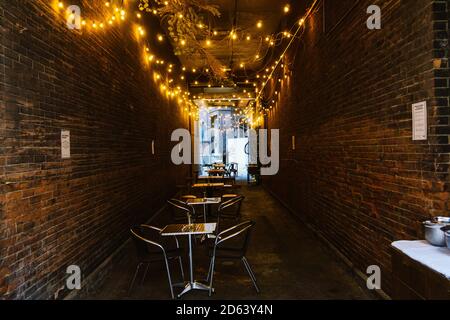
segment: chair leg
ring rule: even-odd
[[[183,282],[185,278],[184,274],[184,271],[182,262],[182,258],[180,257],[178,257],[178,262],[179,260],[180,269]]]
[[[142,264],[143,263],[138,263],[138,264],[135,271],[134,275],[130,284],[130,286],[128,290],[128,296],[130,296],[131,292],[132,289],[136,278],[140,268]]]
[[[249,263],[248,262],[244,257],[242,260],[245,268],[252,280],[252,282],[255,282],[256,284],[256,278],[253,272],[250,267]]]
[[[149,263],[147,263],[145,269],[143,276],[141,280],[141,284],[143,284],[145,280],[148,270],[149,267]]]
[[[212,261],[212,257],[210,261],[207,277],[206,280],[206,282],[209,282],[211,273]]]
[[[174,299],[174,295],[172,283],[171,277],[170,270],[167,257],[165,256],[164,255],[166,267],[168,279],[169,284],[170,288],[171,295],[172,299]]]
[[[212,290],[213,280],[214,272],[215,258],[215,254],[214,254],[211,260],[211,268],[209,278],[210,276],[209,291],[209,296],[213,295],[212,294]]]
[[[255,276],[246,257],[242,257],[242,260],[247,271],[250,277],[257,292],[258,293],[261,291],[257,285],[256,277]]]

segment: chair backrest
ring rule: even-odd
[[[225,230],[220,232],[216,237],[215,244],[215,248],[222,246],[227,242],[233,239],[239,240],[239,243],[234,243],[233,248],[241,251],[241,255],[245,255],[247,250],[250,234],[251,228],[255,225],[255,221],[245,221]]]
[[[230,174],[230,172],[231,164],[226,164],[224,168],[223,167],[224,171],[224,176],[229,176]]]
[[[172,217],[175,222],[185,222],[189,223],[194,214],[194,210],[191,206],[184,202],[180,200],[176,199],[170,199],[167,203],[171,206],[172,212]]]
[[[232,198],[221,203],[218,210],[219,214],[219,220],[220,218],[231,219],[239,219],[240,217],[241,206],[243,201],[246,198],[243,196],[238,195],[238,196]]]
[[[137,252],[138,258],[143,258],[150,252],[151,252],[150,248],[157,249],[154,251],[160,251],[161,253],[165,252],[163,246],[159,243],[160,233],[161,229],[153,226],[145,225],[139,225],[131,228],[130,230]]]

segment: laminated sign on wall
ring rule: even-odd
[[[425,101],[423,102],[417,103],[412,105],[412,115],[413,135],[413,140],[427,140],[427,105]]]
[[[70,158],[70,131],[68,130],[61,130],[61,158],[64,159]]]

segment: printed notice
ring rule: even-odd
[[[62,159],[66,159],[70,158],[71,155],[70,150],[70,131],[68,130],[61,130],[61,157]]]
[[[417,103],[412,105],[412,114],[413,136],[413,140],[427,140],[427,105],[425,101],[423,102]]]

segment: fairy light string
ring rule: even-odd
[[[232,100],[248,100],[252,101],[238,114],[243,114],[247,117],[244,121],[253,125],[259,124],[262,116],[268,116],[267,112],[277,102],[281,89],[277,90],[277,83],[275,83],[275,97],[269,97],[269,107],[262,106],[259,111],[253,108],[260,106],[266,87],[275,74],[280,71],[279,67],[284,65],[283,60],[291,45],[302,36],[307,21],[317,4],[321,0],[315,0],[301,18],[296,20],[295,24],[290,28],[274,34],[253,34],[247,29],[232,28],[227,36],[220,38],[224,31],[219,32],[210,26],[200,23],[197,27],[201,29],[208,28],[209,35],[203,42],[206,50],[210,49],[215,45],[219,46],[229,41],[237,43],[258,39],[260,44],[257,53],[253,56],[239,60],[235,64],[235,68],[243,71],[245,80],[245,87],[240,94],[234,95]],[[109,27],[118,26],[125,20],[131,20],[136,27],[135,34],[143,54],[144,65],[150,68],[153,73],[153,80],[157,83],[162,94],[169,98],[176,99],[179,105],[192,116],[198,117],[199,108],[193,100],[202,99],[203,95],[193,96],[188,92],[187,85],[188,74],[194,77],[193,84],[198,85],[201,75],[211,75],[211,68],[207,67],[201,70],[194,69],[188,70],[183,66],[168,62],[154,53],[150,45],[149,37],[153,38],[158,43],[164,43],[165,35],[161,34],[148,34],[146,29],[139,23],[143,16],[142,10],[130,13],[125,6],[114,6],[111,1],[107,1],[103,4],[112,11],[106,16],[100,19],[81,19],[81,29],[93,32],[109,29]],[[151,0],[155,3],[145,11],[158,16],[158,9],[162,6],[168,5],[169,1]],[[246,66],[254,62],[267,60],[261,69],[248,76]],[[283,45],[285,40],[289,40],[278,59],[264,59],[269,54],[275,52],[275,48]],[[57,1],[57,10],[65,10],[66,20],[72,13],[68,10],[70,6],[61,1]],[[282,10],[285,15],[292,13],[291,7],[289,3],[282,5]],[[258,20],[253,24],[258,31],[264,27],[264,21]],[[207,81],[208,88],[219,86],[213,81]],[[225,101],[231,98],[215,97],[213,101]],[[282,83],[283,79],[278,77],[278,82]],[[286,73],[283,78],[287,78]]]

